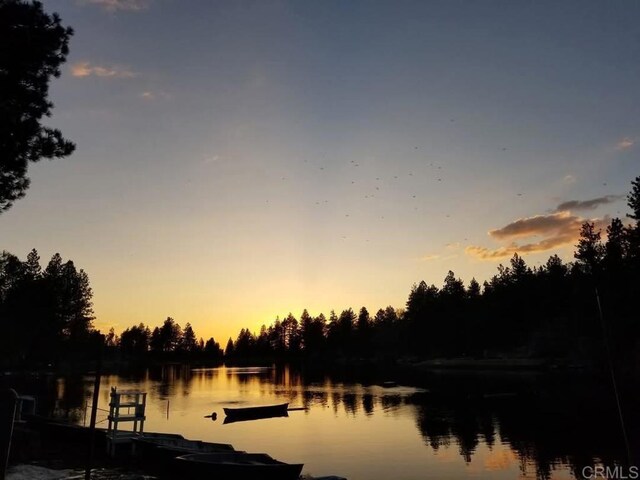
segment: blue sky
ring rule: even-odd
[[[72,157],[31,165],[29,194],[0,218],[1,247],[22,257],[36,247],[45,261],[56,251],[86,270],[93,284],[97,326],[119,330],[141,321],[154,326],[170,315],[180,324],[191,322],[197,333],[224,341],[244,326],[255,330],[282,315],[308,307],[312,314],[365,305],[372,311],[390,304],[402,308],[412,284],[421,280],[440,285],[449,269],[464,280],[488,278],[517,251],[533,267],[556,253],[570,261],[580,223],[591,218],[604,227],[610,217],[627,213],[625,196],[639,171],[637,142],[640,138],[640,6],[637,2],[297,1],[50,0],[43,4],[76,30],[62,77],[53,82],[50,95],[56,106],[49,122],[78,145]]]

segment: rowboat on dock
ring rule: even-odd
[[[233,452],[235,451],[232,445],[219,443],[206,442],[168,436],[148,436],[135,437],[132,440],[134,445],[136,456],[142,463],[152,466],[156,470],[161,471],[173,467],[173,461],[176,457],[189,454],[199,454],[223,452]]]
[[[196,440],[192,440],[170,436],[164,436],[156,435],[152,436],[142,435],[144,436],[134,437],[133,441],[136,445],[136,450],[151,450],[157,448],[162,448],[169,449],[173,448],[184,451],[190,450],[194,453],[212,453],[222,451],[234,451],[233,446],[229,444],[206,442]]]
[[[267,418],[287,416],[288,403],[283,403],[283,404],[259,406],[230,408],[223,408],[226,416],[224,423],[230,423],[236,421],[251,420]]]
[[[176,468],[185,478],[196,479],[211,479],[218,478],[264,480],[298,480],[304,464],[288,464],[274,459],[267,454],[259,453],[226,452],[225,453],[193,454],[176,457]]]

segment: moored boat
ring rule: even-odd
[[[266,419],[270,418],[287,417],[289,416],[287,412],[283,414],[275,414],[255,416],[226,416],[222,423],[225,425],[240,422],[241,422]]]
[[[198,454],[183,455],[176,458],[176,467],[185,478],[202,479],[241,479],[264,480],[298,480],[304,464],[288,464],[274,459],[267,454],[259,453],[224,452],[222,453]]]
[[[288,403],[283,403],[283,404],[259,406],[247,407],[233,407],[235,408],[228,407],[223,409],[227,418],[236,419],[250,419],[267,418],[281,416],[287,416]]]
[[[153,465],[155,469],[160,470],[171,467],[175,458],[182,455],[200,453],[233,452],[235,451],[232,445],[191,440],[166,436],[140,436],[133,439],[137,458],[146,464]]]

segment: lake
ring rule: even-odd
[[[180,433],[187,438],[232,444],[238,450],[267,453],[282,461],[305,464],[303,473],[313,475],[340,475],[352,480],[396,480],[481,478],[498,479],[579,479],[584,466],[614,465],[624,459],[624,445],[610,385],[603,381],[578,375],[450,373],[393,374],[341,369],[328,373],[286,366],[198,368],[173,365],[146,369],[137,373],[102,376],[97,426],[104,427],[110,387],[147,391],[145,431]],[[68,377],[37,377],[21,388],[38,390],[40,413],[57,415],[79,424],[88,423],[93,381],[92,375]],[[289,402],[291,407],[306,407],[304,411],[291,411],[287,417],[224,424],[223,407],[273,404]],[[384,380],[394,380],[398,386],[382,387]],[[217,412],[217,421],[205,417],[213,412]]]

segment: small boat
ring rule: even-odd
[[[244,419],[248,420],[283,416],[287,416],[288,403],[281,404],[261,406],[229,408],[223,408],[224,412],[228,419],[232,419],[236,421],[244,420]],[[227,423],[225,418],[225,423]]]
[[[144,462],[154,466],[158,470],[163,470],[171,466],[174,459],[179,456],[188,454],[226,452],[235,452],[233,445],[190,440],[182,438],[176,438],[168,436],[145,436],[135,437],[133,439],[136,456]]]
[[[180,456],[175,459],[177,470],[181,472],[183,478],[198,479],[241,479],[264,480],[298,480],[304,464],[288,464],[274,459],[267,454],[259,453],[225,452],[226,453],[192,454]]]
[[[278,412],[267,414],[248,414],[240,416],[236,415],[226,416],[223,422],[224,425],[238,422],[249,421],[271,418],[282,417],[288,417],[288,411]]]
[[[170,436],[152,436],[142,435],[144,436],[134,437],[133,441],[137,447],[144,449],[151,449],[160,447],[168,449],[173,448],[185,450],[192,450],[192,453],[207,453],[221,451],[234,451],[233,445],[227,444],[207,442],[177,438]]]

